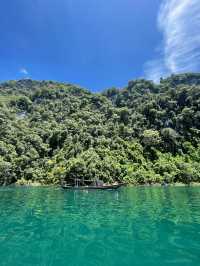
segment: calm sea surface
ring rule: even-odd
[[[25,265],[58,266],[66,265],[73,266],[115,266],[148,265],[163,266],[167,265],[182,266],[190,265],[195,266],[200,266],[200,188],[196,187],[190,188],[183,187],[169,188],[123,188],[118,191],[67,191],[57,188],[0,188],[0,266],[21,266]]]

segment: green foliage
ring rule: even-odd
[[[105,182],[122,181],[138,184],[165,182],[179,182],[190,183],[191,181],[200,182],[200,148],[199,144],[200,136],[200,74],[183,74],[181,75],[173,75],[157,85],[150,81],[142,80],[130,81],[127,87],[122,89],[111,88],[101,93],[95,94],[74,85],[47,81],[34,81],[30,80],[12,81],[0,84],[0,185],[5,185],[15,182],[33,181],[48,184],[58,184],[62,178],[69,182],[75,178],[88,179],[86,180],[100,179]]]
[[[160,144],[161,140],[159,132],[157,130],[153,130],[149,129],[150,130],[144,130],[143,136],[142,137],[142,141],[145,146],[150,147],[158,146]]]

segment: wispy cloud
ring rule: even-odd
[[[19,72],[24,75],[28,75],[29,73],[27,69],[25,68],[21,68]]]
[[[161,51],[155,59],[151,60],[145,64],[144,68],[146,77],[153,80],[158,81],[161,76],[165,76],[174,73],[189,72],[196,71],[200,71],[200,0],[164,0],[161,5],[158,16],[158,26],[159,30],[163,33],[163,39],[161,45]]]

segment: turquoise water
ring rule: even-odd
[[[154,265],[158,266],[172,265],[177,266],[200,265],[200,188],[179,187],[175,188],[123,188],[118,191],[67,191],[57,188],[0,188],[0,265],[11,266],[36,265],[47,266],[60,266],[64,265],[75,266],[96,266],[100,265],[109,266]]]

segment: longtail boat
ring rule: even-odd
[[[93,189],[104,190],[110,190],[117,189],[124,185],[125,184],[108,184],[110,185],[94,186],[79,186],[65,185],[61,185],[63,189],[70,189],[85,190],[90,189],[93,190],[91,189],[95,190]]]
[[[126,184],[122,183],[110,184],[105,184],[101,181],[84,180],[84,181],[81,179],[75,179],[74,182],[74,184],[68,184],[64,182],[61,183],[61,187],[64,189],[84,190],[96,190],[94,189],[101,190],[112,190],[117,189]],[[87,183],[89,182],[93,184],[88,185],[84,184]]]

